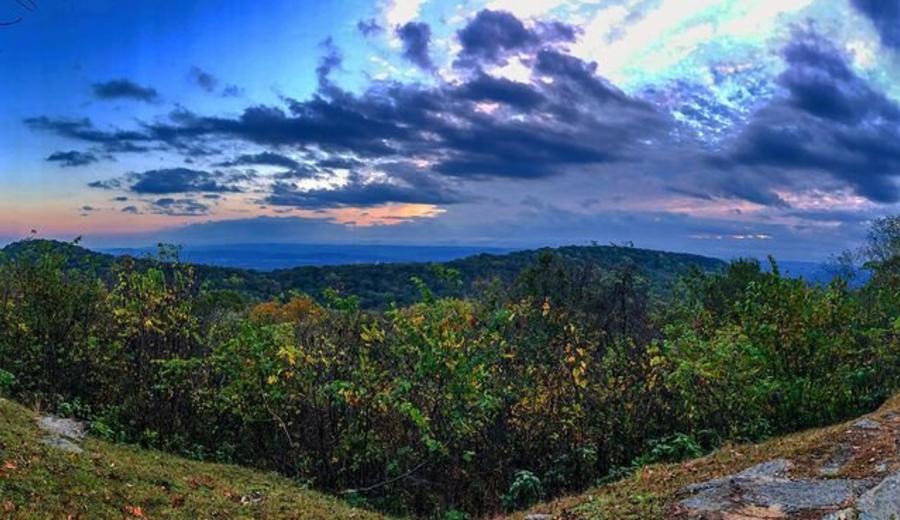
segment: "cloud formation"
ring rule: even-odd
[[[819,172],[828,174],[851,187],[860,195],[876,203],[893,203],[900,200],[897,183],[900,171],[900,106],[872,88],[850,69],[845,55],[833,45],[815,34],[802,33],[783,51],[788,67],[779,79],[787,93],[758,112],[732,144],[729,152],[713,159],[713,163],[726,169],[749,168],[768,171],[774,178],[767,184],[772,188],[801,180]]]
[[[508,11],[481,10],[464,28],[458,31],[457,36],[462,48],[459,58],[460,63],[467,64],[482,62],[494,63],[501,62],[510,55],[533,50],[545,44],[574,41],[577,32],[574,27],[558,22],[540,24],[534,28],[526,27],[524,23]]]
[[[417,204],[456,208],[502,201],[526,212],[538,212],[562,227],[627,197],[606,196],[613,186],[639,186],[648,206],[659,201],[688,213],[733,204],[770,216],[824,222],[798,201],[799,195],[819,188],[865,205],[900,203],[900,105],[858,72],[846,50],[811,32],[797,31],[779,54],[779,74],[743,85],[737,95],[755,100],[750,109],[741,111],[740,100],[719,98],[707,82],[675,81],[652,90],[622,89],[600,74],[598,64],[575,55],[570,49],[582,33],[579,27],[553,21],[523,20],[506,11],[484,9],[451,34],[456,52],[439,71],[431,57],[445,42],[432,39],[432,25],[412,20],[394,28],[403,58],[430,72],[421,84],[379,79],[355,90],[345,89],[335,81],[344,62],[333,40],[324,40],[313,94],[301,100],[282,95],[277,100],[250,104],[229,113],[204,113],[180,106],[168,113],[123,129],[95,125],[92,119],[39,116],[24,120],[30,128],[87,144],[99,154],[151,151],[190,163],[191,168],[164,166],[91,183],[93,187],[158,198],[141,211],[179,216],[209,214],[215,197],[231,193],[267,211],[364,209],[391,204]],[[724,225],[689,230],[694,237],[776,237],[778,230]],[[559,185],[579,193],[565,209],[527,192],[531,189],[551,191]],[[724,63],[708,69],[710,82],[723,84],[750,65]],[[215,78],[203,80],[198,68],[194,80],[208,92],[217,88]],[[377,23],[360,23],[359,31],[374,37]]]
[[[58,163],[61,167],[77,167],[86,166],[90,164],[98,162],[99,160],[94,154],[87,152],[83,152],[72,150],[73,151],[61,152],[63,151],[53,153],[46,158],[46,161]]]
[[[157,199],[151,202],[149,207],[151,212],[164,215],[173,216],[186,216],[190,217],[207,215],[210,209],[208,205],[199,202],[193,199],[187,198],[176,199],[167,197]]]
[[[193,193],[232,193],[241,191],[236,183],[241,177],[230,176],[204,171],[185,168],[171,168],[131,173],[125,178],[128,183],[128,190],[137,194],[148,194],[155,195]]]
[[[262,152],[255,154],[244,154],[239,156],[232,160],[219,163],[219,166],[225,167],[251,165],[257,165],[278,166],[293,169],[298,168],[301,166],[296,160],[281,154],[274,152]]]
[[[853,5],[855,6],[870,19],[878,31],[883,45],[896,49],[900,49],[900,3],[896,0],[852,0]]]
[[[429,47],[431,39],[431,30],[428,24],[420,22],[409,22],[397,28],[396,33],[402,42],[404,50],[403,54],[405,58],[422,69],[428,71],[434,68],[429,52]]]
[[[153,102],[157,100],[159,96],[158,92],[152,88],[139,85],[132,81],[127,79],[117,79],[93,84],[92,89],[94,94],[98,99],[105,100],[128,99],[145,102]]]
[[[219,82],[215,76],[208,72],[196,66],[193,66],[190,71],[189,75],[191,80],[199,87],[207,92],[211,93],[215,91]]]

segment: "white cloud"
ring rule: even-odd
[[[387,0],[384,5],[383,14],[384,19],[389,30],[391,30],[395,27],[417,19],[419,16],[421,8],[426,0]]]

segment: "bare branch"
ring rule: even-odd
[[[398,476],[375,484],[360,488],[345,490],[341,492],[342,495],[347,494],[362,493],[382,487],[407,478],[426,465],[427,461],[419,464],[405,473]]]

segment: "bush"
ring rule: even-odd
[[[523,470],[515,473],[514,479],[510,485],[508,491],[502,496],[502,503],[507,510],[525,509],[539,502],[544,496],[543,488],[540,479],[531,472]]]

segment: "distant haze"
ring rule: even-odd
[[[199,264],[260,270],[264,271],[301,266],[415,262],[443,262],[482,253],[501,254],[510,250],[496,248],[417,246],[278,244],[238,244],[234,245],[189,246],[180,248],[180,259],[187,262]],[[117,255],[146,256],[158,253],[155,247],[139,248],[106,248],[99,251]]]

